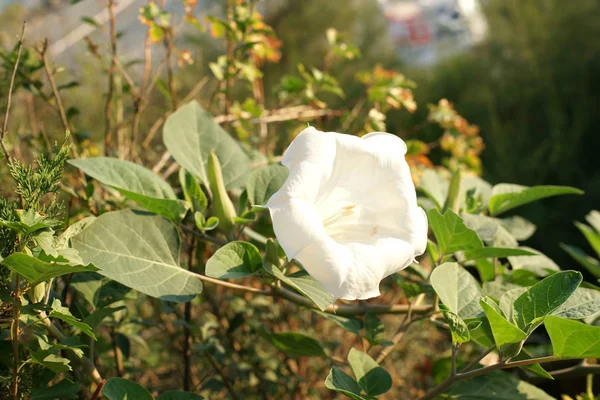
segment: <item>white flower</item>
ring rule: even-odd
[[[372,298],[379,295],[379,283],[383,278],[407,267],[415,257],[424,253],[427,241],[427,216],[417,204],[415,188],[405,159],[406,145],[402,139],[388,133],[374,132],[361,138],[332,132],[321,132],[310,126],[297,136],[286,151],[281,163],[289,169],[289,176],[279,191],[272,196],[266,205],[270,211],[276,235],[289,260],[295,259],[336,298],[351,300]]]

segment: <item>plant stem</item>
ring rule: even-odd
[[[592,374],[588,374],[586,377],[586,393],[589,398],[589,400],[593,400],[595,399],[593,391],[593,383],[594,375]]]
[[[8,123],[10,112],[11,103],[14,84],[15,79],[21,55],[23,44],[24,36],[26,28],[26,21],[24,21],[22,27],[20,36],[18,41],[19,43],[18,47],[16,60],[13,69],[9,86],[7,97],[7,102],[2,129],[0,132],[0,143],[3,152],[8,164],[12,164],[12,159],[4,142],[5,136],[8,130]]]
[[[16,277],[15,288],[13,299],[14,299],[12,330],[12,338],[11,336],[13,351],[13,359],[14,365],[13,365],[12,388],[12,395],[14,400],[18,400],[18,383],[19,361],[19,336],[20,332],[19,328],[20,320],[20,308],[21,304],[20,295],[20,277],[17,273]]]
[[[495,345],[494,345],[482,352],[479,357],[471,362],[460,371],[462,373],[466,372],[470,370],[475,366],[486,356],[493,351],[496,347]]]
[[[485,374],[496,370],[507,369],[541,363],[556,361],[561,360],[567,360],[550,356],[546,357],[542,357],[530,359],[511,362],[500,362],[496,364],[471,371],[462,373],[456,373],[455,375],[451,375],[443,382],[429,391],[423,396],[417,400],[430,400],[441,394],[448,388],[456,382]]]
[[[116,328],[112,328],[110,334],[111,340],[114,356],[115,361],[116,373],[118,377],[122,377],[124,375],[123,364],[122,354],[116,342]]]
[[[105,107],[105,121],[104,144],[104,155],[109,157],[112,137],[112,132],[111,128],[112,120],[112,103],[114,87],[114,78],[116,66],[115,60],[117,56],[116,31],[116,24],[114,10],[114,0],[108,0],[109,26],[109,30],[111,50],[110,64],[108,74],[108,89]]]
[[[104,386],[106,382],[106,380],[102,380],[98,385],[91,398],[91,400],[96,400],[99,398],[101,391]]]
[[[456,369],[456,358],[458,350],[458,345],[454,345],[453,343],[452,347],[451,362],[451,367],[450,376],[454,376],[457,374]]]

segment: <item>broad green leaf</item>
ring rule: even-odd
[[[365,315],[364,325],[365,333],[365,337],[371,346],[382,344],[383,340],[383,336],[385,332],[385,326],[381,320],[378,316],[370,312]]]
[[[504,314],[509,321],[514,322],[513,313],[513,307],[515,300],[529,289],[526,287],[516,287],[505,291],[500,297],[499,305]]]
[[[517,240],[522,241],[529,239],[536,231],[536,225],[525,219],[519,216],[513,216],[508,218],[496,219],[503,227],[507,229],[509,233],[513,235]]]
[[[187,171],[183,168],[181,168],[179,174],[180,183],[184,194],[184,197],[189,204],[193,212],[204,212],[208,206],[208,200],[204,192],[197,181],[192,174]]]
[[[122,378],[114,377],[108,379],[101,392],[104,397],[108,400],[153,400],[152,394],[140,385],[132,381]]]
[[[218,249],[206,263],[206,275],[216,278],[221,279],[242,278],[253,275],[261,269],[262,263],[262,259],[258,249],[252,244],[248,242],[239,241],[229,243]]]
[[[263,264],[263,268],[270,274],[296,290],[308,298],[322,311],[328,308],[332,304],[334,303],[334,296],[324,290],[321,284],[304,271],[287,276],[278,268],[269,262]]]
[[[351,377],[337,367],[333,367],[330,371],[325,381],[325,386],[329,389],[345,395],[350,398],[354,400],[365,400],[365,398],[360,395],[361,389],[357,382]]]
[[[392,385],[392,380],[390,374],[376,363],[370,356],[353,348],[349,351],[348,361],[358,383],[361,388],[370,396],[377,396],[389,391]]]
[[[493,335],[488,319],[483,317],[479,317],[481,318],[476,318],[467,320],[467,327],[474,327],[469,329],[470,335],[471,340],[484,348],[488,348],[495,344]]]
[[[473,318],[478,316],[482,311],[479,301],[483,295],[480,286],[473,276],[467,271],[456,263],[444,263],[433,270],[430,280],[433,287],[443,303],[453,312],[463,319]]]
[[[468,400],[556,400],[535,386],[519,379],[512,374],[499,371],[494,371],[489,373],[466,380],[460,381],[451,386],[445,393],[455,399]]]
[[[65,248],[69,247],[70,239],[82,231],[93,222],[97,218],[94,216],[89,216],[78,221],[70,225],[57,239],[56,246],[59,248]]]
[[[440,212],[434,209],[430,209],[427,213],[430,225],[436,237],[440,252],[443,255],[452,253],[458,251],[462,251],[476,249],[483,247],[481,240],[474,231],[466,227],[461,218],[451,210],[447,210],[444,214],[440,214]]]
[[[596,210],[593,210],[585,217],[587,222],[593,227],[595,231],[600,232],[600,212]]]
[[[292,332],[285,332],[283,333],[269,333],[268,338],[275,347],[281,351],[291,356],[308,356],[321,357],[326,355],[320,342],[309,336],[303,334]]]
[[[503,224],[502,220],[482,215],[467,214],[463,213],[462,216],[464,224],[469,228],[475,231],[480,238],[488,245],[494,247],[518,247],[518,241]]]
[[[600,357],[600,327],[587,325],[581,322],[565,319],[555,316],[548,316],[545,320],[545,326],[552,343],[553,351],[555,357],[570,358],[595,358]]]
[[[55,318],[59,319],[72,326],[80,330],[85,334],[96,341],[96,339],[91,327],[77,318],[73,316],[67,307],[62,306],[60,300],[54,299],[51,307],[52,309],[48,316],[51,318]]]
[[[240,187],[244,185],[251,170],[251,162],[238,143],[214,121],[213,116],[205,110],[194,100],[181,107],[166,120],[163,131],[163,141],[169,151],[177,162],[184,168],[200,179],[208,187],[207,165],[211,151],[215,151],[218,158],[221,163],[224,183],[228,189]]]
[[[521,247],[520,249],[534,254],[529,256],[521,256],[517,257],[509,256],[508,259],[514,271],[515,270],[527,270],[532,272],[541,277],[547,276],[551,273],[558,271],[560,271],[560,267],[552,260],[537,250],[527,247]]]
[[[22,253],[13,253],[0,262],[14,272],[24,277],[31,285],[35,285],[41,282],[60,276],[77,272],[96,271],[99,269],[92,264],[84,265],[77,265],[73,266],[68,263],[58,262],[46,262]]]
[[[464,259],[468,261],[483,258],[503,258],[507,257],[530,256],[536,254],[532,252],[523,248],[509,248],[485,247],[480,249],[466,250],[464,253]]]
[[[527,338],[527,334],[512,324],[506,319],[498,305],[489,297],[485,297],[481,299],[480,303],[489,321],[496,345],[499,348],[507,344],[515,343],[519,343]]]
[[[362,327],[361,321],[357,319],[339,316],[334,314],[322,312],[320,311],[314,310],[312,311],[328,320],[332,321],[339,326],[355,334],[360,335],[360,331]]]
[[[553,376],[548,373],[540,364],[532,364],[519,368],[530,372],[546,379],[554,380]],[[531,359],[535,358],[527,349],[523,347],[518,355],[512,358],[511,357],[511,361],[518,361]]]
[[[563,249],[580,264],[588,270],[591,274],[597,278],[600,278],[600,262],[596,259],[588,255],[578,247],[568,245],[561,243],[560,245]]]
[[[496,300],[500,300],[501,297],[508,291],[515,288],[520,288],[521,286],[515,284],[510,282],[505,282],[501,277],[493,281],[483,283],[482,288],[484,295],[494,298]]]
[[[179,266],[180,239],[176,226],[171,222],[163,217],[127,210],[104,213],[86,229],[70,240],[85,262],[91,262],[101,268],[99,273],[124,285],[153,297],[168,301],[184,302],[189,301],[202,291],[202,283],[194,274]]]
[[[57,356],[57,355],[46,349],[40,349],[34,352],[29,352],[30,357],[32,362],[41,365],[57,374],[72,370],[69,360],[65,358]]]
[[[62,379],[61,381],[49,387],[33,387],[30,400],[36,400],[75,399],[79,398],[77,394],[81,391],[81,385],[72,382],[67,379]]]
[[[553,312],[566,302],[582,281],[582,274],[576,271],[563,271],[554,274],[542,280],[530,288],[516,299],[513,305],[513,317],[514,321],[519,328],[523,330],[528,330],[534,328],[539,319],[545,317]]]
[[[164,392],[155,399],[157,400],[203,400],[204,397],[194,393],[174,390],[171,390]]]
[[[247,186],[248,199],[251,205],[265,205],[271,196],[278,191],[288,177],[288,169],[282,165],[269,165],[253,170],[248,179]]]
[[[103,308],[123,299],[128,298],[135,298],[135,293],[128,287],[94,272],[76,273],[71,279],[71,286],[80,293],[87,302],[91,305],[93,309],[99,308]]]
[[[583,194],[583,191],[576,188],[561,186],[542,186],[528,187],[511,184],[499,184],[493,187],[492,196],[489,201],[488,206],[491,215],[493,216],[528,203],[553,196],[571,194]]]
[[[83,319],[83,323],[89,325],[91,329],[97,329],[104,320],[105,319],[113,314],[127,308],[124,306],[119,306],[117,307],[106,307],[98,308]]]
[[[165,216],[177,222],[181,221],[188,209],[188,204],[178,199],[170,185],[160,177],[148,169],[132,162],[106,157],[96,157],[94,158],[69,160],[70,164],[80,169],[87,175],[119,191],[126,197],[136,202],[149,211]]]
[[[575,292],[552,314],[556,316],[568,319],[582,319],[594,316],[600,313],[600,291],[593,289],[578,287]]]
[[[457,344],[459,345],[470,341],[470,334],[469,329],[466,323],[457,315],[451,311],[446,309],[441,311],[443,315],[450,328],[451,334],[452,343],[456,345]]]
[[[576,226],[585,237],[598,256],[600,256],[600,233],[589,227],[587,225],[576,222],[575,223]]]
[[[472,191],[474,197],[481,200],[482,205],[484,209],[487,209],[487,205],[492,191],[492,185],[479,177],[475,175],[471,174],[463,174],[461,182],[461,193],[460,197],[464,205],[466,202],[467,192]]]
[[[441,209],[447,197],[449,188],[449,180],[433,169],[426,169],[419,181],[418,189],[422,192],[426,194],[428,198],[435,202],[438,209]]]

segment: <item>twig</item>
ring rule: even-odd
[[[192,337],[190,328],[191,322],[192,303],[187,301],[184,305],[184,325],[183,330],[184,335],[182,355],[183,361],[183,391],[190,391],[191,387],[191,362],[192,350],[191,352]],[[196,239],[192,238],[188,254],[188,270],[192,270],[193,268],[196,255]]]
[[[113,352],[115,362],[116,374],[118,377],[122,377],[124,375],[123,362],[122,354],[116,342],[116,329],[112,328],[110,332],[111,341]]]
[[[171,156],[170,152],[166,151],[165,151],[161,157],[158,162],[152,169],[153,172],[155,173],[159,173]]]
[[[173,112],[177,107],[177,101],[175,87],[174,85],[172,52],[173,48],[173,42],[174,28],[173,24],[169,24],[164,30],[165,32],[163,42],[165,50],[165,54],[167,74],[167,83],[171,99],[171,108]],[[164,11],[165,7],[165,0],[161,0],[161,7]]]
[[[494,345],[487,349],[478,356],[478,358],[472,361],[459,372],[463,373],[466,372],[470,370],[474,367],[484,358],[493,351],[496,347],[495,345]]]
[[[207,359],[216,372],[222,377],[223,383],[227,388],[230,394],[232,399],[238,400],[240,399],[229,379],[222,369],[217,363],[209,352],[205,352]]]
[[[111,126],[112,102],[114,87],[114,78],[116,66],[117,51],[116,36],[116,24],[114,12],[114,0],[108,0],[109,25],[110,29],[111,56],[110,65],[108,73],[108,90],[105,108],[105,122],[104,145],[104,155],[107,156],[110,154],[110,150],[112,135]]]
[[[23,44],[26,27],[26,21],[24,21],[22,25],[21,33],[18,42],[18,47],[16,60],[14,64],[8,91],[7,98],[7,103],[4,118],[2,130],[0,133],[0,143],[3,152],[8,164],[12,164],[12,159],[5,145],[4,140],[6,134],[8,130],[8,123],[10,112],[11,103],[14,84],[18,67],[20,60]]]
[[[16,277],[15,288],[13,299],[14,299],[12,329],[12,337],[11,337],[13,349],[13,359],[14,365],[13,365],[12,388],[12,395],[14,400],[19,400],[18,389],[18,385],[19,381],[18,377],[19,365],[19,354],[20,314],[21,301],[20,296],[20,277],[17,273]]]
[[[96,400],[99,398],[101,391],[104,386],[106,382],[106,380],[102,380],[98,385],[91,398],[91,400]]]
[[[155,122],[149,130],[147,135],[142,144],[142,148],[147,148],[162,125],[166,120],[174,111],[170,110],[157,120]],[[194,98],[206,84],[209,80],[209,77],[205,77],[199,81],[186,96],[181,103],[184,104],[188,102]]]
[[[452,347],[451,352],[451,365],[450,376],[454,376],[457,374],[456,369],[456,359],[458,351],[458,345],[454,345],[453,343]]]
[[[323,110],[316,109],[306,106],[296,106],[273,110],[260,117],[253,117],[249,112],[243,112],[238,115],[223,115],[214,117],[217,123],[223,123],[236,121],[239,119],[245,119],[254,124],[267,123],[281,122],[298,119],[310,119],[325,116],[339,116],[343,114],[343,110],[321,109]]]
[[[430,400],[441,394],[448,388],[456,382],[485,374],[495,370],[515,368],[539,363],[543,363],[557,361],[566,359],[557,358],[552,356],[545,357],[542,357],[530,359],[511,362],[500,362],[496,364],[471,371],[462,373],[458,373],[451,375],[439,385],[433,388],[423,396],[418,399],[420,400]]]

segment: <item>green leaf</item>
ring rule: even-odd
[[[60,357],[53,353],[49,350],[45,349],[40,349],[34,352],[30,352],[29,354],[33,363],[41,365],[57,374],[72,370],[68,359]]]
[[[180,238],[177,228],[173,223],[163,217],[127,210],[104,213],[86,229],[71,239],[73,245],[79,252],[81,258],[100,267],[99,273],[124,285],[153,297],[168,301],[185,302],[189,301],[202,291],[202,283],[194,274],[185,269],[179,267]]]
[[[99,269],[92,264],[84,265],[77,265],[73,266],[68,263],[58,262],[46,262],[22,253],[13,253],[0,262],[12,271],[24,277],[32,286],[55,277],[77,272],[92,271],[96,271]]]
[[[96,341],[96,339],[91,327],[77,318],[73,316],[67,307],[62,306],[60,300],[54,299],[51,307],[52,311],[48,314],[50,318],[55,318],[59,319],[72,326],[80,330],[85,334]]]
[[[188,204],[178,199],[170,185],[160,177],[148,169],[132,162],[106,157],[96,157],[94,158],[69,160],[70,164],[80,169],[86,174],[106,185],[114,188],[149,211],[162,215],[177,222],[181,221],[188,209]]]
[[[325,386],[329,389],[341,393],[354,400],[365,400],[365,398],[360,395],[361,389],[357,382],[351,377],[337,367],[333,367],[330,372],[325,381]]]
[[[431,284],[443,303],[453,312],[463,319],[473,318],[478,316],[482,311],[479,301],[483,294],[478,283],[470,273],[456,263],[444,263],[433,270],[430,278]]]
[[[553,376],[548,373],[540,364],[531,364],[519,368],[530,372],[546,379],[554,380]],[[535,358],[527,349],[523,347],[518,355],[512,358],[511,357],[511,361],[518,361],[531,359]]]
[[[513,313],[513,307],[515,300],[529,289],[526,287],[515,287],[515,288],[507,290],[503,293],[500,297],[499,305],[504,314],[509,321],[514,322]]]
[[[366,313],[364,323],[365,337],[371,346],[381,344],[386,341],[382,339],[385,332],[385,326],[379,317],[373,313],[370,312]]]
[[[163,140],[168,150],[179,164],[198,178],[208,187],[207,165],[211,151],[215,151],[218,158],[221,163],[224,183],[228,189],[244,186],[251,169],[251,163],[249,158],[234,139],[215,122],[212,115],[205,110],[194,100],[181,107],[166,120],[163,133]]]
[[[251,205],[265,205],[272,195],[279,190],[288,177],[288,169],[282,165],[269,165],[253,170],[248,179],[247,186],[248,199]]]
[[[498,305],[489,297],[485,297],[481,299],[480,303],[489,321],[496,345],[499,348],[507,344],[515,343],[519,343],[523,341],[527,338],[527,334],[512,324],[506,319]]]
[[[440,212],[434,209],[430,209],[427,213],[430,225],[435,235],[440,251],[444,255],[458,251],[462,251],[476,249],[483,247],[481,240],[474,231],[466,227],[461,218],[451,210],[447,210],[444,214],[440,214]]]
[[[108,379],[101,392],[104,397],[108,400],[153,400],[153,395],[140,385],[132,381],[121,378],[114,377]]]
[[[90,216],[82,219],[72,224],[57,238],[56,247],[59,248],[68,248],[70,244],[70,239],[82,231],[93,222],[97,218],[94,216]]]
[[[455,383],[445,393],[454,399],[469,400],[556,400],[535,386],[519,379],[515,376],[511,374],[499,371],[494,371],[489,373]]]
[[[320,342],[309,336],[303,334],[292,332],[286,332],[282,333],[271,333],[267,335],[271,343],[279,350],[291,356],[307,356],[322,357],[326,355]]]
[[[287,276],[279,269],[270,262],[263,263],[263,268],[270,274],[296,290],[308,298],[322,311],[328,308],[332,304],[334,303],[334,296],[324,290],[321,284],[304,271]]]
[[[578,287],[572,295],[557,310],[553,312],[553,315],[568,319],[582,319],[594,316],[600,313],[600,291],[593,289]]]
[[[332,321],[339,326],[357,335],[360,335],[360,331],[362,327],[361,321],[357,319],[339,316],[334,314],[327,313],[319,311],[314,310],[312,311],[328,320]]]
[[[441,209],[447,197],[449,189],[449,180],[436,171],[431,169],[426,169],[419,181],[419,190],[424,193],[427,197],[433,201],[438,209]]]
[[[91,305],[93,309],[105,307],[125,298],[132,298],[131,294],[136,294],[130,288],[94,272],[86,272],[75,274],[71,279],[71,286],[80,293],[87,302]]]
[[[502,226],[507,229],[509,233],[513,235],[517,240],[522,241],[529,239],[536,231],[536,226],[529,221],[519,216],[513,216],[507,218],[497,219]]]
[[[466,214],[461,214],[461,215],[466,226],[471,229],[476,231],[477,234],[487,245],[495,247],[509,247],[513,248],[518,246],[518,241],[508,230],[503,223],[503,220],[482,215]]]
[[[553,196],[571,194],[583,194],[583,191],[576,188],[563,186],[540,186],[528,187],[511,184],[499,184],[493,187],[492,196],[489,201],[488,206],[491,215],[493,216],[528,203]]]
[[[103,320],[118,311],[120,311],[127,308],[124,306],[120,306],[116,307],[104,307],[97,309],[83,319],[83,322],[91,327],[91,329],[95,329],[99,327]]]
[[[466,323],[457,315],[451,311],[444,309],[441,311],[450,328],[452,343],[456,345],[459,345],[470,341],[470,334],[469,329]],[[442,307],[446,308],[445,306]]]
[[[353,348],[349,351],[348,361],[358,383],[361,388],[370,396],[378,396],[390,390],[392,385],[392,380],[390,374],[376,363],[370,356]]]
[[[560,246],[572,257],[580,264],[584,267],[596,278],[600,278],[600,262],[596,259],[588,255],[583,251],[577,247],[568,245],[561,243]]]
[[[507,248],[489,247],[479,248],[480,249],[466,250],[464,253],[464,257],[465,261],[478,259],[483,258],[500,258],[520,256],[530,256],[536,254],[528,250],[517,248]]]
[[[206,262],[206,275],[212,277],[220,279],[242,278],[253,275],[261,269],[262,263],[262,259],[258,249],[252,244],[248,242],[238,241],[229,243],[217,250],[210,259]]]
[[[543,277],[555,272],[560,271],[560,267],[552,260],[537,250],[527,247],[521,247],[520,249],[533,253],[533,255],[522,257],[507,257],[514,270],[525,270],[533,272],[538,276]]]
[[[513,305],[513,318],[517,326],[521,329],[526,331],[535,327],[538,322],[537,320],[546,316],[552,313],[564,303],[578,287],[582,280],[582,274],[576,271],[563,271],[554,274],[542,280],[530,288],[516,299]]]
[[[32,389],[31,396],[31,400],[36,400],[75,399],[79,398],[77,394],[81,391],[81,386],[66,379],[62,379],[61,381],[49,387],[36,387]]]
[[[565,319],[555,316],[548,316],[545,320],[545,326],[552,343],[554,357],[569,358],[595,358],[600,357],[600,327],[587,325],[581,322]]]
[[[193,212],[204,212],[208,206],[208,200],[204,192],[197,181],[192,174],[187,171],[183,168],[181,168],[179,174],[180,183],[186,200],[190,205]]]
[[[593,229],[586,225],[578,222],[574,222],[576,226],[585,237],[598,256],[600,256],[600,233],[599,233]]]
[[[204,397],[194,393],[174,390],[170,390],[165,392],[158,396],[156,400],[204,400]]]

